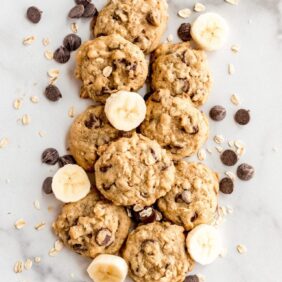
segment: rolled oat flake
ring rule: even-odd
[[[247,181],[253,178],[255,172],[254,168],[251,165],[244,163],[240,165],[237,169],[237,174],[238,178],[244,181]]]

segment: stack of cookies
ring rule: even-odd
[[[165,0],[111,0],[99,13],[94,30],[95,39],[82,44],[77,53],[76,77],[82,81],[80,97],[93,99],[94,104],[77,117],[71,127],[69,137],[69,148],[78,165],[69,164],[61,168],[53,178],[52,188],[56,197],[66,203],[53,226],[56,234],[66,245],[79,254],[94,259],[88,270],[89,275],[95,282],[116,281],[124,281],[128,270],[131,278],[138,282],[183,282],[188,272],[192,270],[194,261],[204,264],[212,262],[219,253],[220,245],[216,231],[210,224],[214,218],[218,204],[218,175],[203,164],[187,162],[184,158],[192,156],[201,148],[208,138],[209,127],[207,118],[199,108],[206,101],[212,86],[212,79],[207,63],[205,52],[194,47],[192,42],[160,44],[160,40],[166,28],[168,17],[168,6]],[[146,97],[146,102],[136,91],[143,87],[146,80],[150,81],[150,92]],[[95,180],[91,184],[85,172],[95,174]],[[150,65],[145,57],[150,54]]]

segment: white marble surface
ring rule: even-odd
[[[60,205],[53,197],[44,195],[41,191],[42,180],[47,176],[52,175],[55,169],[41,164],[40,155],[43,149],[50,146],[55,147],[63,154],[65,150],[65,137],[69,126],[72,121],[67,114],[69,107],[74,105],[78,112],[83,110],[89,102],[80,100],[78,96],[79,85],[72,77],[74,61],[62,66],[43,58],[42,37],[50,37],[51,45],[44,49],[53,49],[59,45],[66,34],[70,32],[70,22],[66,16],[73,4],[72,0],[58,1],[23,0],[17,1],[1,0],[0,19],[0,78],[0,139],[7,136],[10,145],[0,151],[0,281],[5,282],[89,282],[85,270],[90,261],[65,249],[55,258],[48,257],[48,251],[53,245],[55,238],[50,227]],[[211,137],[216,133],[225,135],[228,140],[241,139],[246,144],[247,150],[242,160],[253,164],[256,169],[256,178],[248,183],[236,182],[236,190],[231,196],[220,196],[220,205],[231,205],[234,210],[221,229],[228,252],[226,257],[207,267],[196,267],[195,272],[204,274],[208,282],[282,282],[282,190],[281,183],[282,153],[282,75],[281,71],[282,57],[282,1],[274,0],[241,0],[240,6],[232,6],[221,0],[205,0],[207,10],[220,13],[228,20],[231,30],[230,37],[225,49],[208,55],[215,81],[211,97],[204,108],[206,112],[213,104],[224,104],[228,110],[228,116],[225,121],[217,124],[211,122]],[[49,103],[42,94],[47,82],[46,71],[51,68],[59,68],[62,73],[58,82],[64,97],[58,104]],[[242,101],[242,106],[251,110],[252,122],[243,128],[236,126],[232,117],[236,109],[229,101],[231,93],[237,93]],[[175,32],[182,20],[175,15],[180,8],[192,7],[195,2],[188,0],[170,0],[170,11],[171,17],[166,35]],[[13,265],[18,260],[23,260],[39,256],[43,259],[40,264],[34,264],[31,270],[18,274],[13,273]],[[31,5],[39,6],[44,12],[42,21],[37,25],[30,24],[25,18],[25,9]],[[211,156],[207,156],[207,163],[222,174],[225,170],[218,160],[218,155],[215,151]],[[90,37],[88,22],[79,20],[79,33],[85,41]],[[38,38],[32,46],[24,47],[21,42],[26,35],[34,35]],[[23,127],[17,120],[26,113],[31,115],[31,124]],[[16,230],[13,225],[18,218],[24,218],[28,224],[21,230]],[[18,112],[12,108],[13,99],[23,97],[23,106]],[[248,249],[247,254],[239,255],[235,246],[240,243],[245,244]],[[227,63],[234,63],[237,72],[232,76],[227,75]],[[47,227],[39,232],[34,229],[34,225],[41,221],[46,221]],[[241,51],[235,55],[230,50],[230,46],[235,43],[241,45]],[[31,103],[28,98],[35,94],[41,99],[37,105]],[[41,210],[37,210],[32,206],[35,199],[40,200]],[[41,139],[37,133],[43,129],[47,135]],[[100,10],[104,0],[94,0]],[[215,147],[211,139],[206,147]],[[47,206],[55,207],[48,213]],[[193,14],[189,22],[197,15]]]

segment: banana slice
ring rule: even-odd
[[[69,164],[59,169],[54,176],[52,182],[52,189],[54,194],[57,199],[65,203],[74,202],[78,201],[85,197],[90,191],[91,185],[88,177],[85,171],[81,167],[77,165]]]
[[[224,44],[227,38],[229,32],[229,28],[227,23],[224,18],[217,14],[213,13],[206,13],[201,15],[196,19],[192,25],[191,30],[191,35],[195,42],[203,49],[208,51],[212,51],[220,49]]]
[[[221,238],[220,237],[217,229],[212,226],[205,224],[201,224],[196,227],[191,231],[188,234],[186,241],[187,248],[189,253],[194,260],[202,265],[206,265],[212,263],[218,256],[222,248]]]
[[[127,264],[124,259],[118,256],[112,255],[103,254],[96,257],[89,266],[87,270],[88,273],[91,279],[95,282],[123,282],[127,276],[128,268]]]
[[[146,106],[145,101],[138,93],[132,92],[122,91],[113,94],[107,99],[105,107],[105,112],[107,117],[110,122],[116,129],[125,131],[129,131],[138,127],[142,122],[145,118],[146,112]]]

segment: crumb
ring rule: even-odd
[[[240,245],[236,245],[238,246],[236,247],[239,254],[243,254],[247,252],[247,249],[245,245],[241,244],[238,244]]]

